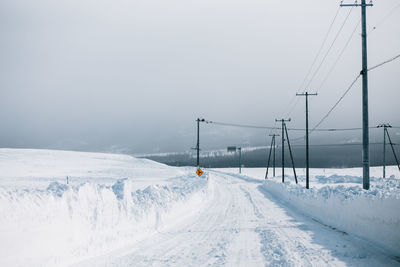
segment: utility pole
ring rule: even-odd
[[[199,118],[195,121],[197,121],[197,143],[196,147],[197,153],[197,168],[201,167],[200,166],[199,158],[200,144],[200,122],[204,122],[205,120],[206,119],[201,119]]]
[[[310,167],[309,160],[309,126],[308,113],[309,115],[308,108],[308,96],[316,96],[317,94],[318,93],[309,94],[308,92],[304,92],[306,93],[298,94],[296,92],[296,96],[305,96],[306,98],[306,188],[309,189],[309,165]]]
[[[239,155],[239,174],[241,174],[241,147],[238,147]]]
[[[400,165],[396,154],[388,131],[387,128],[391,128],[392,126],[389,124],[382,124],[377,126],[377,128],[379,128],[383,127],[384,129],[384,141],[383,158],[383,178],[385,178],[385,172],[386,164],[385,155],[386,137],[387,135],[393,154],[397,165],[400,172]]]
[[[296,184],[298,183],[295,167],[294,160],[290,144],[287,128],[285,123],[285,129],[287,140],[289,150],[292,164],[293,171]]]
[[[385,178],[386,174],[385,168],[386,170],[386,155],[385,157],[386,151],[386,133],[387,129],[385,128],[390,127],[392,127],[388,124],[380,124],[382,125],[378,125],[377,128],[379,128],[383,127],[384,129],[383,133],[384,137],[383,148],[383,178]]]
[[[361,7],[361,14],[362,36],[362,69],[361,73],[362,77],[362,121],[362,130],[363,148],[362,152],[363,168],[363,189],[368,190],[370,186],[369,159],[369,130],[368,107],[368,78],[367,55],[367,42],[366,19],[366,6],[373,6],[372,2],[367,5],[365,0],[361,0],[361,4],[356,3],[352,4],[342,4],[339,6],[352,6]]]
[[[271,153],[273,150],[273,177],[275,177],[275,146],[276,148],[275,141],[275,137],[280,135],[275,134],[271,134],[268,136],[272,136],[272,138],[270,148],[269,154],[268,158],[267,167],[265,178],[266,180],[268,177],[269,166],[270,164]]]
[[[398,167],[398,168],[400,172],[400,165],[397,157],[395,151],[394,147],[392,142],[388,131],[386,127],[386,132],[391,148],[396,161],[396,163]]]
[[[270,161],[272,149],[272,147],[274,143],[274,137],[272,137],[270,148],[269,153],[267,164],[266,174],[265,175],[265,179],[269,178],[268,177],[268,174]]]
[[[288,118],[290,119],[284,120],[286,119],[275,119],[275,122],[281,122],[282,132],[282,136],[281,134],[282,138],[282,183],[284,183],[284,140],[285,142],[284,136],[285,132],[284,134],[285,124],[286,121],[288,122],[292,119]]]
[[[273,136],[274,143],[273,148],[273,177],[277,176],[275,174],[276,163],[275,162],[275,155],[276,145],[276,141],[275,136],[280,136],[275,134]]]

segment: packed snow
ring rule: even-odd
[[[400,205],[400,179],[395,178],[400,176],[397,166],[388,166],[386,172],[390,178],[381,179],[382,167],[372,167],[371,171],[370,190],[362,190],[362,168],[355,168],[338,170],[332,169],[311,169],[310,190],[305,189],[305,177],[303,169],[297,169],[297,174],[302,173],[298,178],[298,184],[296,184],[292,170],[286,168],[285,172],[292,175],[285,175],[285,183],[282,183],[281,170],[277,168],[276,177],[266,179],[262,188],[292,208],[298,211],[308,215],[322,223],[341,230],[347,233],[351,233],[380,245],[386,250],[395,255],[400,255],[400,212],[398,212]],[[255,178],[265,177],[266,170],[261,168],[245,169],[243,175]],[[235,173],[235,169],[228,169],[229,172]],[[329,176],[325,176],[327,172]]]
[[[304,170],[298,169],[299,185],[294,184],[294,179],[288,169],[285,183],[281,183],[280,170],[276,171],[276,177],[264,180],[265,168],[243,169],[240,175],[236,169],[210,169],[200,178],[195,175],[193,167],[177,168],[125,155],[46,150],[0,149],[0,266],[226,266],[398,266],[400,262],[399,240],[400,214],[398,210],[400,198],[399,170],[392,166],[387,168],[388,179],[380,178],[381,168],[372,168],[371,191],[361,190],[361,169],[312,169],[311,190],[304,189]]]

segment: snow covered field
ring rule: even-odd
[[[208,179],[195,177],[194,168],[177,168],[124,155],[45,150],[0,149],[0,266],[225,266],[399,266],[400,188],[398,169],[391,167],[386,170],[391,179],[380,179],[381,168],[372,168],[371,190],[367,192],[361,189],[360,169],[326,170],[312,169],[311,190],[305,190],[303,171],[298,169],[300,185],[294,185],[290,170],[285,184],[280,183],[280,173],[278,169],[275,178],[264,181],[265,169],[243,169],[242,175],[237,175],[237,169],[218,169],[206,170]]]

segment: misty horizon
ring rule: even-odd
[[[294,95],[304,89],[319,93],[310,99],[310,127],[314,127],[340,97],[361,69],[360,13],[357,9],[339,8],[340,0],[325,4],[315,0],[303,3],[220,1],[190,2],[177,0],[173,3],[136,1],[126,2],[61,1],[56,3],[48,0],[31,1],[2,1],[0,30],[4,41],[0,46],[2,58],[0,65],[0,147],[19,148],[39,148],[110,152],[135,154],[188,151],[196,145],[196,118],[232,123],[276,127],[275,119],[292,117],[287,128],[305,128],[305,99]],[[400,46],[400,36],[395,34],[400,23],[399,9],[395,0],[368,7],[368,61],[370,67],[396,55]],[[370,127],[386,122],[400,127],[398,103],[400,78],[397,74],[400,67],[399,59],[369,73]],[[222,149],[230,145],[267,146],[270,141],[268,136],[272,131],[201,124],[201,148],[205,150]],[[319,128],[346,128],[361,127],[361,83],[360,80]],[[361,130],[351,132],[313,133],[310,137],[311,144],[361,142]],[[306,76],[336,13],[337,18],[310,75]],[[382,142],[383,135],[381,130],[370,129],[370,142]],[[290,137],[302,144],[304,132],[289,131]],[[400,130],[395,127],[389,131],[394,143],[399,143]],[[333,44],[320,69],[316,68],[332,42]]]

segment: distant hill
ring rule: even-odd
[[[327,146],[314,146],[310,147],[310,166],[314,168],[328,168],[361,167],[361,145],[357,144],[351,145]],[[238,155],[234,153],[229,153],[225,150],[201,151],[200,158],[201,166],[212,168],[225,167],[234,167],[238,166]],[[181,153],[166,153],[142,155],[141,157],[174,166],[196,166],[196,155],[195,151],[190,151]],[[268,158],[269,147],[250,147],[242,149],[242,165],[249,167],[266,167]],[[370,144],[370,162],[371,166],[379,166],[383,164],[382,159],[382,144]],[[293,146],[293,151],[295,166],[300,167],[305,166],[305,146]],[[386,155],[386,165],[395,165],[396,163],[391,150],[387,146]],[[281,148],[276,148],[276,166],[281,166]],[[285,166],[291,166],[290,156],[287,147],[285,147]],[[396,146],[396,153],[400,154]],[[270,164],[272,165],[272,155]]]

